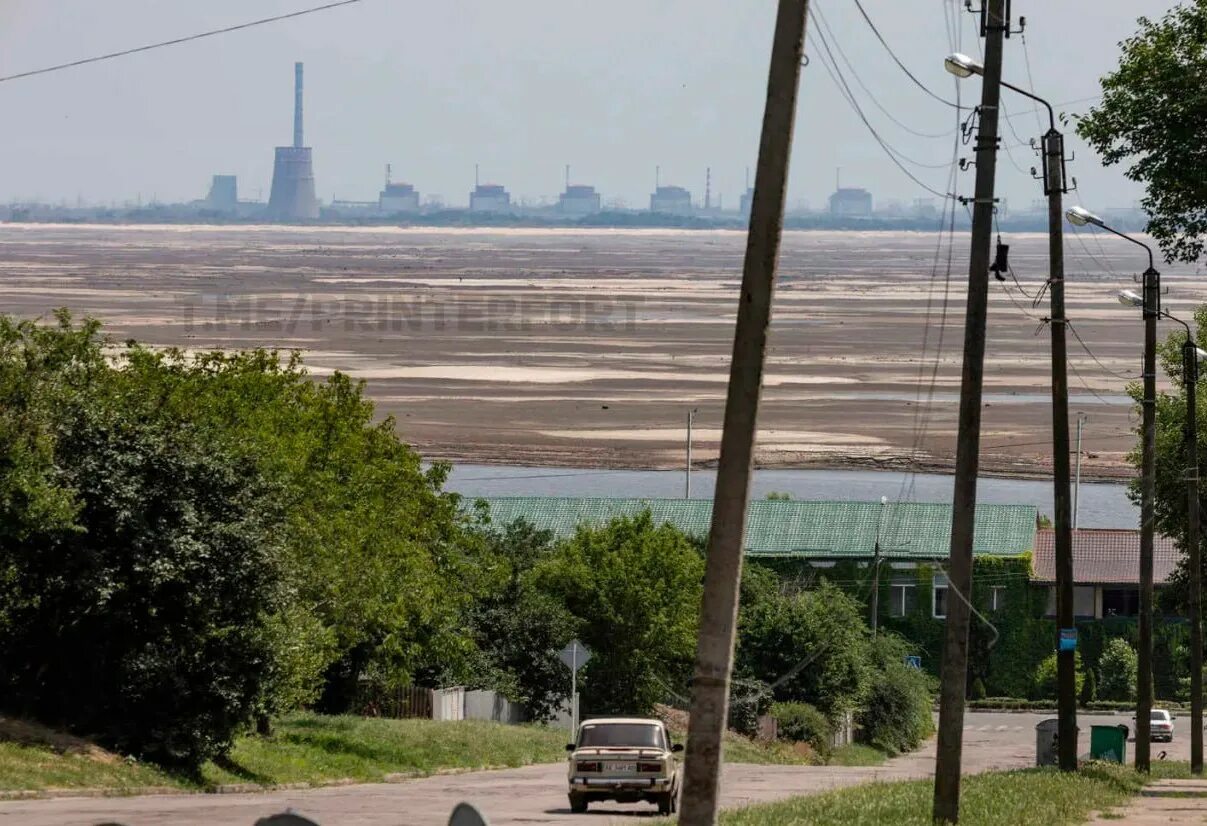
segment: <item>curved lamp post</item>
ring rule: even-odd
[[[1142,294],[1124,290],[1118,296],[1121,303],[1142,308],[1145,325],[1143,365],[1141,503],[1139,653],[1136,723],[1136,769],[1150,771],[1150,721],[1153,698],[1152,667],[1153,573],[1155,473],[1156,324],[1163,313],[1160,304],[1160,273],[1155,269],[1152,249],[1147,244],[1108,225],[1098,216],[1081,207],[1073,207],[1065,214],[1071,224],[1096,226],[1145,249],[1150,263],[1142,278]],[[1200,549],[1198,539],[1197,459],[1192,458],[1193,472],[1188,473],[1189,510],[1196,514],[1188,524],[1187,540],[1191,583],[1191,771],[1202,772],[1202,654]],[[1191,457],[1197,456],[1197,444],[1189,447]],[[1194,393],[1188,393],[1188,404],[1194,404]],[[1189,347],[1194,345],[1187,329]]]

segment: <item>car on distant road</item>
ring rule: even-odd
[[[1150,741],[1172,742],[1174,733],[1174,716],[1166,709],[1152,708],[1150,716]],[[1133,727],[1136,719],[1133,715]]]
[[[661,720],[644,718],[599,718],[585,721],[579,726],[575,742],[567,745],[568,759],[569,802],[572,813],[584,813],[592,802],[609,800],[619,802],[647,801],[655,804],[661,814],[673,814],[677,809],[681,768],[675,754],[682,751],[682,744],[672,744],[666,725]]]

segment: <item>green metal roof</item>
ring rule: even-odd
[[[949,504],[761,500],[750,502],[746,538],[746,553],[751,556],[838,558],[873,556],[878,535],[883,556],[907,559],[934,559],[949,556],[951,511]],[[691,536],[706,537],[710,527],[712,500],[612,498],[485,497],[493,523],[503,525],[522,519],[559,537],[571,536],[581,524],[602,524],[617,516],[632,516],[649,509],[655,524],[669,523]],[[977,505],[974,554],[1010,556],[1032,551],[1035,542],[1037,511],[1032,505]],[[479,499],[465,498],[467,508]]]

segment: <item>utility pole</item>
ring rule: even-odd
[[[1057,613],[1057,701],[1058,719],[1057,742],[1060,770],[1067,772],[1077,771],[1076,629],[1074,615],[1074,592],[1072,518],[1070,498],[1070,462],[1066,322],[1064,293],[1063,220],[1062,195],[1065,190],[1063,136],[1056,128],[1054,117],[1050,128],[1043,137],[1044,169],[1044,189],[1049,201],[1050,309],[1054,483],[1054,547]],[[1073,646],[1064,646],[1062,631],[1073,633]]]
[[[1151,264],[1143,275],[1143,313],[1145,325],[1143,369],[1141,503],[1139,634],[1135,769],[1146,773],[1150,771],[1151,739],[1151,712],[1153,701],[1152,638],[1153,606],[1153,566],[1155,502],[1155,452],[1156,343],[1157,323],[1160,313],[1160,275]]]
[[[698,409],[692,408],[687,412],[686,445],[685,484],[685,499],[691,499],[692,446],[693,436],[692,437],[693,418]]]
[[[880,583],[881,547],[881,537],[884,517],[887,507],[887,497],[881,496],[881,508],[874,548],[872,587],[870,605],[870,625],[873,638],[878,634],[878,614]]]
[[[1202,680],[1203,658],[1200,528],[1199,497],[1199,464],[1197,442],[1197,405],[1198,351],[1188,326],[1183,355],[1184,363],[1184,388],[1187,396],[1186,423],[1185,431],[1187,459],[1186,475],[1188,500],[1187,549],[1190,572],[1191,674],[1191,774],[1200,775],[1203,771],[1203,695]]]
[[[1009,24],[1004,12],[1005,0],[984,0],[985,55],[979,129],[976,139],[976,167],[965,334],[948,579],[955,598],[948,601],[941,674],[940,705],[932,820],[957,824],[959,816],[961,760],[966,692],[970,607],[966,601],[971,595],[972,563],[982,407],[983,376],[996,165],[999,143],[998,130],[1004,36]]]
[[[1082,446],[1084,426],[1088,418],[1084,413],[1079,412],[1077,420],[1076,455],[1076,462],[1075,479],[1073,493],[1073,504],[1072,525],[1073,533],[1077,531],[1079,519],[1079,497],[1081,481],[1081,470]]]
[[[789,163],[795,120],[809,0],[779,0],[773,39],[755,183],[739,299],[706,564],[683,782],[681,825],[688,826],[713,826],[717,820],[722,738],[726,726],[751,471],[777,261],[781,239]]]

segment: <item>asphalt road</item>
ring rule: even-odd
[[[652,805],[593,804],[588,815],[571,815],[566,805],[564,763],[518,769],[436,777],[393,784],[362,785],[257,794],[161,796],[97,799],[56,799],[0,803],[0,826],[95,826],[102,823],[119,823],[125,826],[251,826],[259,818],[291,808],[325,826],[444,826],[455,804],[466,799],[482,808],[494,826],[519,826],[523,824],[618,824],[656,815]],[[723,806],[735,807],[867,782],[928,777],[933,769],[934,741],[915,753],[888,761],[884,766],[863,768],[730,765],[723,778]],[[1034,765],[1036,724],[1050,715],[977,712],[967,714],[964,741],[964,769],[969,773]],[[1189,759],[1184,717],[1172,744],[1153,744],[1154,759],[1164,750],[1168,759]],[[1088,751],[1089,725],[1131,723],[1126,716],[1097,715],[1080,718],[1083,751]],[[1129,742],[1129,761],[1135,747]]]

